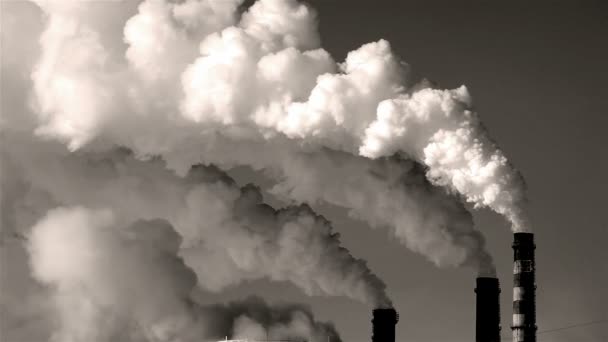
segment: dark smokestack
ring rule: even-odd
[[[536,321],[535,294],[536,285],[535,282],[535,250],[534,237],[532,233],[515,233],[513,242],[514,258],[513,321],[512,325],[513,335],[513,342],[536,342]]]
[[[476,302],[476,342],[500,342],[500,302],[499,297],[501,292],[498,279],[491,277],[480,277],[476,279],[476,286],[475,291],[477,295]]]
[[[377,309],[373,310],[373,317],[372,321],[373,327],[372,338],[372,342],[395,342],[395,335],[396,325],[398,321],[399,316],[395,310],[391,308],[388,309],[385,308],[381,309]]]

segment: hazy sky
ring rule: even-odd
[[[489,132],[524,176],[529,187],[530,211],[537,247],[537,318],[541,341],[604,341],[608,339],[608,323],[551,332],[542,331],[598,320],[608,320],[608,212],[607,207],[608,177],[608,117],[605,109],[608,104],[608,5],[599,1],[544,1],[531,5],[521,1],[490,4],[486,1],[396,1],[320,0],[310,2],[318,10],[323,47],[340,62],[349,51],[365,43],[383,38],[389,40],[394,51],[409,63],[417,77],[425,77],[448,89],[465,84],[473,96],[475,106]],[[332,220],[344,243],[354,254],[368,260],[370,268],[385,280],[400,316],[397,333],[398,341],[472,341],[474,337],[474,273],[468,269],[438,269],[423,257],[409,251],[382,230],[370,230],[362,223],[348,218],[342,209],[325,206],[316,208]],[[334,321],[345,341],[369,342],[371,333],[371,309],[363,305],[343,298],[307,297],[292,285],[255,281],[228,290],[217,296],[217,301],[257,293],[273,301],[285,300],[309,303],[319,318]],[[511,234],[507,221],[488,210],[475,211],[476,225],[484,232],[496,261],[502,289],[502,336],[510,340],[512,263]],[[240,168],[233,173],[242,183],[253,179],[263,184],[264,180]]]

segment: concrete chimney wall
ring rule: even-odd
[[[534,237],[532,233],[515,233],[513,245],[514,255],[514,277],[513,300],[513,320],[512,324],[513,342],[536,342],[536,332],[537,328],[536,323],[535,292],[536,288],[535,279],[535,250]]]
[[[500,292],[499,279],[491,277],[478,277],[476,280],[476,342],[500,342]]]
[[[372,336],[372,342],[395,342],[395,337],[396,325],[399,319],[399,316],[395,310],[391,308],[384,308],[382,309],[377,309],[373,310],[373,316],[372,323],[373,327]]]

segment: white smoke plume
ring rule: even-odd
[[[467,215],[448,214],[463,211],[458,196],[478,207],[489,207],[511,219],[516,230],[526,229],[523,205],[525,201],[523,181],[488,136],[472,109],[467,89],[441,90],[424,85],[408,85],[406,69],[385,40],[364,45],[349,54],[343,63],[337,64],[320,45],[314,10],[293,0],[259,0],[240,16],[239,1],[142,2],[134,16],[124,22],[124,37],[105,28],[100,17],[112,15],[112,4],[101,10],[84,2],[40,2],[49,19],[41,37],[42,54],[33,72],[36,135],[65,142],[70,150],[103,150],[114,145],[125,146],[142,158],[160,155],[177,174],[185,175],[192,165],[212,163],[226,169],[236,165],[246,165],[269,174],[280,183],[274,190],[297,201],[323,201],[346,207],[353,215],[376,225],[389,226],[404,243],[440,265],[472,264],[485,273],[489,263],[483,242]],[[427,190],[391,194],[390,174],[372,179],[365,171],[387,163],[381,158],[396,155],[423,164],[428,181],[447,190],[430,187],[416,174],[413,181]],[[348,183],[339,163],[326,162],[333,153],[355,163],[354,175]],[[394,172],[412,176],[410,162],[396,162],[392,156]],[[393,203],[393,209],[363,207],[361,203]],[[359,181],[365,181],[368,191],[359,191]],[[319,185],[336,184],[332,192]],[[309,184],[300,183],[302,174]],[[402,178],[406,189],[409,177]],[[120,49],[123,39],[127,46]]]
[[[374,226],[388,227],[403,244],[441,266],[469,265],[484,275],[495,272],[484,243],[461,199],[477,208],[488,207],[510,220],[515,231],[526,230],[524,181],[488,135],[474,110],[466,87],[443,91],[408,79],[407,69],[384,39],[364,45],[349,53],[344,63],[338,63],[321,47],[313,8],[293,0],[258,0],[243,13],[241,0],[146,0],[135,6],[136,2],[96,2],[61,0],[35,1],[43,14],[34,19],[44,22],[37,47],[21,53],[23,58],[2,58],[2,72],[16,82],[2,81],[11,97],[4,99],[0,124],[2,135],[3,212],[14,208],[15,217],[1,219],[18,227],[29,227],[50,208],[61,206],[78,207],[94,218],[91,227],[128,227],[142,219],[163,218],[175,228],[182,240],[178,254],[197,275],[199,285],[213,292],[247,279],[266,278],[292,282],[309,294],[343,295],[372,304],[389,305],[381,282],[361,262],[342,249],[328,222],[305,205],[278,212],[262,203],[259,189],[252,187],[239,188],[218,169],[227,170],[240,164],[264,173],[276,181],[272,192],[290,202],[324,202],[347,208],[352,215]],[[3,46],[12,52],[21,36],[4,32],[30,33],[21,18],[10,18],[2,27]],[[111,210],[112,223],[104,223],[101,211]],[[132,151],[136,156],[116,154],[117,147]],[[314,267],[296,267],[299,257]],[[147,324],[156,324],[157,316],[140,319]],[[234,325],[247,325],[250,318],[235,320]],[[297,330],[297,325],[284,322],[285,330]],[[108,244],[124,241],[121,233]],[[61,149],[53,141],[65,144]]]
[[[316,322],[307,308],[295,305],[269,306],[259,299],[251,299],[228,305],[202,306],[189,299],[197,277],[177,255],[180,244],[180,237],[165,220],[138,221],[128,227],[119,227],[112,211],[105,209],[92,210],[82,207],[55,208],[33,226],[28,242],[32,270],[36,279],[50,286],[57,313],[57,328],[50,340],[79,342],[98,341],[200,341],[229,336],[246,337],[267,333],[278,339],[295,338],[324,342],[328,336],[340,341],[332,325]]]

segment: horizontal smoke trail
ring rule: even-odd
[[[31,265],[35,278],[41,282],[50,285],[60,329],[55,331],[52,339],[78,342],[99,341],[175,341],[192,342],[223,337],[259,337],[266,334],[278,339],[294,338],[320,342],[330,337],[335,341],[341,341],[332,325],[316,321],[308,308],[297,305],[270,306],[259,299],[250,298],[243,301],[225,305],[201,306],[188,298],[196,283],[197,275],[187,267],[178,255],[180,237],[165,220],[138,221],[128,227],[118,227],[113,211],[105,209],[92,210],[82,207],[60,207],[49,211],[32,229],[28,244]]]
[[[449,194],[442,189],[430,184],[424,176],[425,168],[410,160],[404,160],[398,157],[384,158],[373,161],[343,153],[328,151],[324,154],[296,155],[287,159],[281,166],[286,169],[280,182],[272,189],[273,193],[300,201],[310,202],[323,201],[349,209],[350,215],[367,222],[373,227],[391,227],[395,236],[410,249],[426,256],[439,267],[464,265],[474,268],[480,275],[493,276],[496,272],[492,257],[486,250],[485,241],[481,233],[474,228],[472,215],[456,197]],[[343,176],[328,179],[322,175],[331,173]]]
[[[330,222],[305,205],[276,210],[263,202],[260,190],[251,184],[240,189],[229,176],[213,167],[196,166],[185,178],[178,177],[166,169],[160,160],[138,161],[128,151],[114,151],[98,153],[62,153],[60,145],[32,143],[15,139],[3,139],[6,144],[14,147],[2,156],[5,163],[16,168],[14,177],[2,181],[22,179],[31,185],[32,189],[48,194],[53,199],[46,206],[67,205],[83,205],[93,208],[112,208],[118,221],[125,225],[140,219],[164,219],[170,222],[182,237],[180,254],[202,280],[200,285],[208,290],[217,291],[248,279],[268,278],[274,280],[291,282],[309,295],[345,296],[375,306],[391,306],[385,291],[385,284],[371,272],[363,260],[355,258],[342,245]]]

